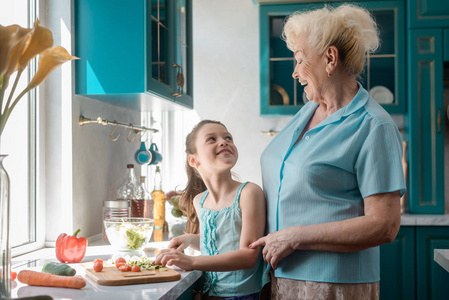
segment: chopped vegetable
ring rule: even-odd
[[[164,269],[165,268],[161,265],[154,264],[154,261],[151,261],[148,257],[144,256],[139,256],[141,257],[136,256],[132,256],[128,261],[128,264],[132,266],[137,265],[138,265],[141,269],[146,270]]]
[[[118,268],[126,264],[126,260],[123,258],[121,257],[115,260],[116,269],[117,268]]]
[[[13,271],[11,273],[11,281],[14,281],[17,277],[17,272]]]
[[[86,286],[86,282],[84,278],[80,276],[62,276],[28,270],[23,270],[18,273],[18,280],[22,283],[34,286],[58,287],[69,288],[80,289]]]
[[[127,264],[125,264],[117,268],[122,272],[126,272],[131,271],[132,267],[129,265]]]
[[[141,272],[141,270],[139,266],[138,265],[134,265],[134,267],[133,265],[131,271],[134,272]]]
[[[164,271],[169,270],[162,265],[160,265],[154,264],[154,261],[151,261],[148,257],[144,256],[132,256],[134,257],[124,256],[128,259],[126,261],[126,259],[122,257],[118,258],[114,261],[108,259],[108,263],[115,264],[118,269],[122,265],[126,264],[132,267],[133,266],[137,265],[138,266],[143,270],[153,270],[158,269],[162,271]]]

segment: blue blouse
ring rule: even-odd
[[[241,191],[247,183],[242,183],[238,189],[233,204],[218,211],[203,208],[204,201],[208,194],[208,190],[205,191],[200,199],[199,208],[200,232],[200,247],[201,255],[214,255],[240,249],[240,240],[242,225],[242,213],[239,207],[239,202]],[[248,269],[224,272],[204,272],[205,281],[203,288],[204,293],[209,291],[209,296],[225,297],[242,296],[260,292],[264,284],[269,280],[263,272],[264,265],[261,253],[257,262],[253,268]]]
[[[267,232],[273,232],[293,226],[331,222],[353,218],[364,215],[364,198],[373,194],[391,192],[399,190],[402,197],[406,189],[401,160],[402,152],[401,136],[395,124],[387,112],[359,84],[359,91],[351,102],[305,133],[299,143],[295,143],[318,106],[317,102],[309,102],[302,108],[266,148],[261,157],[263,186],[267,199]],[[378,246],[352,253],[344,253],[325,251],[299,250],[280,261],[275,272],[276,277],[324,282],[353,283],[375,282],[380,280],[379,253]]]

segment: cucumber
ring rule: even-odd
[[[56,275],[69,276],[73,276],[76,274],[76,270],[72,268],[68,265],[63,263],[50,262],[45,264],[42,269],[42,272]]]

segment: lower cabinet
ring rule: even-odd
[[[449,227],[421,226],[402,226],[396,238],[392,243],[380,246],[380,264],[381,270],[380,293],[380,299],[384,300],[395,299],[420,300],[449,299],[449,273],[434,261],[434,249],[449,249]]]
[[[380,299],[415,299],[416,289],[416,278],[415,273],[416,267],[415,263],[416,259],[415,250],[415,227],[401,227],[396,239],[391,243],[380,246],[380,270],[381,274],[380,287]]]
[[[204,280],[202,275],[199,279],[188,288],[187,288],[185,292],[176,299],[178,300],[193,300],[202,299],[202,292],[203,282]]]

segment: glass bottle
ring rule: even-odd
[[[154,229],[154,241],[162,241],[163,239],[162,234],[164,229],[165,221],[165,202],[166,198],[165,194],[162,189],[162,179],[159,166],[156,166],[156,169],[154,179],[154,188],[152,193],[154,204],[153,214],[155,222]]]
[[[137,186],[135,197],[137,198],[132,200],[131,211],[131,217],[146,218],[153,218],[153,199],[152,195],[148,191],[145,186],[145,176],[140,176],[140,182]]]
[[[134,169],[134,165],[132,164],[128,164],[127,167],[128,171],[126,176],[120,187],[118,188],[117,193],[117,199],[120,200],[132,200],[136,199],[135,194],[137,190],[137,186],[138,184]]]
[[[0,270],[0,298],[2,299],[11,298],[11,248],[9,236],[10,212],[9,205],[10,207],[10,180],[8,174],[4,168],[3,163],[3,159],[8,155],[0,155],[0,216],[1,214],[0,223],[0,245],[1,243],[0,252],[1,261]]]

